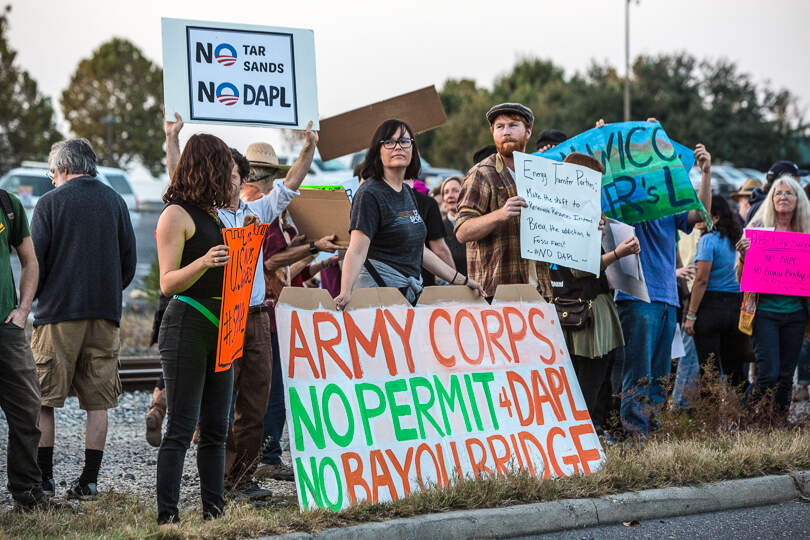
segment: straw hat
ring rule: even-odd
[[[248,181],[254,181],[258,177],[265,176],[272,171],[275,171],[274,177],[283,177],[291,167],[290,165],[281,165],[274,149],[270,144],[263,142],[254,142],[249,145],[246,150],[245,156],[251,167],[251,177]],[[267,170],[266,172],[261,169]]]
[[[762,182],[756,179],[752,178],[747,178],[739,191],[735,191],[728,196],[733,199],[744,197],[746,198],[750,197],[754,189],[757,188],[761,189],[763,186]]]

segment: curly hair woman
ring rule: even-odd
[[[161,324],[158,341],[167,397],[167,429],[159,450],[157,466],[157,500],[159,524],[179,522],[178,502],[184,459],[198,421],[200,434],[197,458],[204,519],[220,517],[224,510],[224,484],[225,446],[228,424],[228,412],[233,385],[233,370],[215,372],[220,305],[224,270],[229,258],[228,249],[224,244],[217,209],[229,206],[233,188],[231,174],[236,166],[225,143],[213,135],[199,134],[191,137],[185,147],[164,198],[167,205],[158,221],[156,233],[162,294],[171,298]]]

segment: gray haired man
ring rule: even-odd
[[[71,387],[75,389],[81,408],[87,411],[85,463],[81,476],[72,482],[67,492],[68,498],[83,498],[97,494],[97,480],[107,433],[107,409],[116,407],[121,390],[118,371],[119,329],[122,307],[122,290],[133,280],[136,263],[135,237],[126,204],[114,190],[97,179],[96,155],[85,139],[70,139],[53,145],[49,157],[50,172],[55,189],[41,197],[33,213],[31,232],[39,268],[38,304],[35,309],[32,350],[37,367],[41,389],[39,461],[44,492],[54,493],[53,454],[55,432],[54,407],[62,408]]]

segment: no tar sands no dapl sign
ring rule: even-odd
[[[536,156],[515,152],[515,177],[518,195],[526,200],[528,208],[522,208],[520,232],[521,254],[523,258],[553,263],[598,275],[600,266],[601,242],[598,226],[601,215],[601,174],[587,167]]]
[[[191,123],[267,125],[303,130],[311,119],[318,130],[318,110],[315,68],[314,35],[312,30],[162,18],[164,76],[164,96],[167,120],[174,120],[174,112],[180,113],[184,120]]]

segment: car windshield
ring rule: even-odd
[[[128,181],[123,175],[119,174],[105,174],[105,176],[111,185],[119,194],[126,195],[132,194],[132,190]]]
[[[7,177],[2,183],[1,187],[16,194],[21,197],[27,196],[40,197],[54,188],[51,182],[46,176],[15,174]]]
[[[315,158],[313,161],[317,167],[321,170],[325,172],[337,172],[347,170],[348,168],[346,165],[337,159],[334,159],[326,161],[325,162],[318,158]]]

